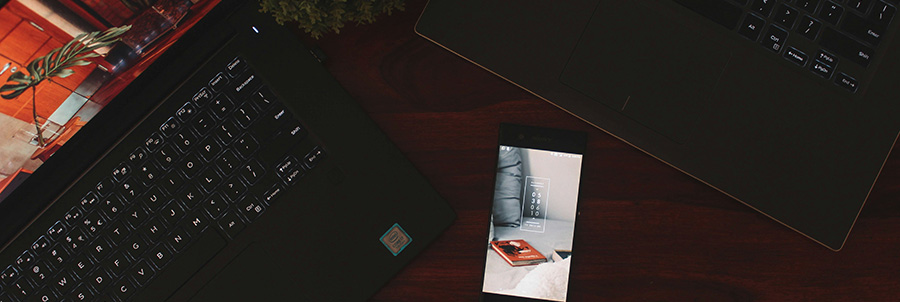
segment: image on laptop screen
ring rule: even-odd
[[[106,0],[100,1],[61,1],[15,0],[0,2],[0,78],[4,85],[0,105],[0,201],[43,164],[98,113],[173,41],[184,31],[174,30],[187,14],[196,14],[219,1],[209,1],[195,8],[190,0],[158,0],[152,7],[139,4],[135,1]],[[68,43],[83,33],[101,32],[126,26],[130,28],[115,39],[95,39],[98,43],[116,39],[122,41],[88,51],[66,51],[66,44],[76,46],[83,43]],[[28,66],[47,57],[58,59],[52,52],[77,55],[70,59],[60,58],[59,68],[43,73],[50,75],[32,86],[15,88],[23,83],[14,79],[18,76],[32,76]]]

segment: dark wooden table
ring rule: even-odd
[[[575,247],[578,254],[571,273],[570,296],[571,301],[621,300],[660,301],[897,301],[900,297],[900,160],[896,154],[888,161],[842,252],[833,252],[657,160],[416,35],[412,29],[426,1],[411,1],[404,12],[381,18],[376,24],[344,27],[340,35],[328,35],[318,40],[307,39],[330,56],[326,66],[453,207],[459,218],[435,243],[373,297],[372,301],[477,301],[480,291],[496,152],[498,123],[507,122],[579,130],[589,133],[589,148],[585,157]]]

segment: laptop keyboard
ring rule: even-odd
[[[0,265],[0,301],[124,301],[159,276],[176,258],[201,244],[194,243],[202,236],[213,232],[232,240],[249,224],[257,220],[288,186],[293,185],[325,157],[324,149],[310,138],[306,129],[267,88],[243,59],[238,57],[225,66],[176,111],[170,112],[167,121],[159,125],[143,124],[159,128],[140,143],[124,158],[105,158],[119,161],[117,167],[106,175],[72,208],[13,262]],[[206,248],[208,257],[213,257],[220,248]]]
[[[865,69],[869,67],[877,52],[900,1],[893,0],[692,0],[674,0],[678,3],[746,38],[759,43],[763,47],[815,75],[829,81],[851,93],[857,92]],[[845,63],[854,65],[845,68]]]

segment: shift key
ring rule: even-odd
[[[198,271],[223,248],[228,244],[222,236],[217,232],[210,228],[198,237],[195,242],[185,250],[176,255],[174,260],[164,269],[145,287],[138,290],[140,294],[133,297],[135,301],[165,301]]]
[[[845,57],[851,61],[864,67],[868,66],[870,61],[874,58],[874,50],[871,48],[829,27],[823,31],[821,39],[819,43],[827,49],[831,50],[838,55]]]

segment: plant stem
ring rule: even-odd
[[[44,147],[45,145],[41,128],[39,124],[38,117],[36,110],[36,90],[35,86],[31,86],[32,90],[32,107],[33,119],[36,130],[36,133],[38,141],[39,147]]]

